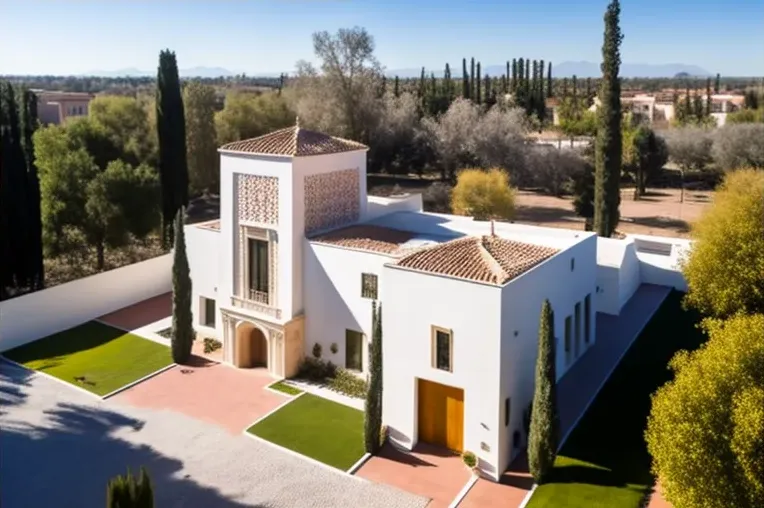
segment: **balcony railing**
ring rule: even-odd
[[[270,305],[270,296],[268,293],[252,290],[247,291],[248,298],[244,298],[237,296],[231,296],[231,305],[242,308],[265,314],[276,319],[281,319],[281,310]]]

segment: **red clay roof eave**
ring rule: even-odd
[[[269,157],[289,159],[313,157],[331,155],[335,155],[343,153],[349,153],[363,151],[367,152],[370,147],[364,147],[351,150],[346,150],[338,152],[321,153],[302,155],[284,154],[264,153],[245,151],[234,150],[218,148],[217,152],[223,154],[242,155],[260,157]]]
[[[411,252],[395,253],[391,253],[374,250],[348,246],[330,243],[318,240],[313,240],[309,238],[306,238],[309,243],[316,245],[361,253],[378,255],[390,258],[393,260],[397,260],[406,255],[411,254]]]

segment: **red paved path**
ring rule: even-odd
[[[172,315],[172,293],[166,293],[140,302],[100,317],[99,320],[114,327],[129,331],[137,329]]]
[[[289,399],[288,397],[265,390],[266,386],[275,381],[262,369],[238,369],[194,356],[195,367],[177,366],[163,373],[117,395],[114,398],[134,406],[175,411],[205,421],[218,425],[235,434],[240,433],[255,421]]]

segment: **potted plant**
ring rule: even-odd
[[[478,459],[474,452],[469,451],[465,451],[462,455],[462,459],[466,467],[474,473],[472,474],[477,474],[478,468]]]

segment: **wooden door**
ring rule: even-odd
[[[419,399],[418,416],[419,440],[460,452],[463,451],[464,405],[464,390],[420,379],[418,383],[418,393]]]

